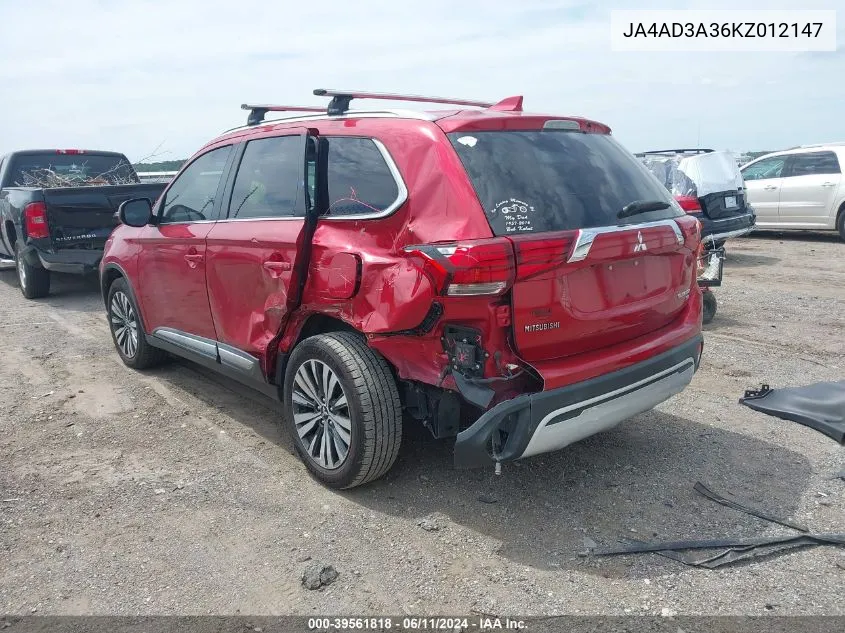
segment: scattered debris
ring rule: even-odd
[[[481,502],[487,504],[493,504],[498,503],[498,499],[491,495],[485,494],[481,494],[476,498]]]
[[[167,491],[163,488],[158,488],[154,490],[154,494],[159,495],[165,494],[166,492]]]
[[[829,534],[807,534],[767,537],[735,538],[648,543],[644,542],[630,542],[621,546],[594,549],[593,555],[600,556],[640,553],[657,553],[691,566],[707,568],[711,569],[740,561],[769,556],[786,550],[809,546],[824,545],[836,545],[845,546],[845,534],[827,533]],[[715,548],[728,548],[718,554],[699,560],[692,560],[675,552],[684,550],[714,549]]]
[[[759,390],[747,390],[739,402],[757,411],[783,419],[793,421],[814,429],[832,438],[841,444],[845,444],[845,381],[815,383],[807,386],[774,390],[764,383]]]
[[[713,501],[722,505],[768,521],[792,528],[801,532],[809,532],[809,529],[805,526],[768,513],[762,510],[756,509],[744,504],[740,501],[727,498],[712,491],[699,481],[694,486],[694,490]]]
[[[297,562],[303,563],[308,561],[312,559],[310,555],[304,555],[297,558]]]
[[[339,575],[333,566],[315,562],[307,566],[303,572],[301,581],[303,586],[310,590],[316,590],[323,586],[329,585],[335,581]]]
[[[440,527],[435,518],[433,517],[426,517],[416,524],[424,530],[431,532],[439,531]]]
[[[5,503],[9,503],[16,502],[21,500],[21,498],[9,498],[1,500]]]

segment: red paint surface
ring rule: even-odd
[[[404,251],[407,246],[493,237],[476,195],[444,131],[541,128],[547,120],[565,118],[523,114],[516,99],[506,101],[501,111],[455,112],[435,123],[408,119],[375,118],[316,120],[306,123],[319,134],[373,137],[386,145],[410,193],[405,204],[389,217],[365,220],[321,219],[313,236],[311,260],[300,304],[295,304],[297,258],[302,252],[302,220],[270,220],[116,229],[103,263],[120,262],[140,299],[147,332],[165,325],[225,342],[259,357],[266,373],[272,376],[278,352],[289,352],[311,317],[337,318],[358,331],[393,365],[399,377],[454,389],[454,382],[443,374],[448,361],[440,339],[446,323],[472,327],[482,332],[482,346],[490,354],[484,367],[484,376],[502,376],[508,363],[523,367],[530,361],[545,385],[533,384],[528,374],[515,386],[499,386],[495,403],[524,389],[552,388],[594,377],[646,359],[684,341],[700,331],[701,299],[692,274],[698,242],[698,226],[679,219],[686,241],[680,248],[670,228],[641,229],[647,252],[632,255],[639,231],[599,235],[584,262],[562,263],[574,236],[551,245],[547,235],[509,238],[516,267],[512,289],[501,297],[444,297],[418,259]],[[303,123],[268,123],[227,134],[207,145],[282,134]],[[436,300],[444,312],[428,334],[394,334],[419,327]],[[610,133],[608,126],[582,118],[569,118],[587,132]],[[524,326],[545,321],[561,322],[557,329],[527,334]],[[183,257],[193,249],[204,257],[192,268]]]

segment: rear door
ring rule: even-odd
[[[307,201],[304,186],[306,142],[310,141],[304,129],[287,129],[283,135],[252,139],[245,144],[226,202],[225,215],[208,234],[208,286],[211,309],[219,343],[221,362],[249,372],[256,371],[269,343],[279,332],[297,293],[295,274],[304,230]]]
[[[761,227],[775,227],[780,225],[779,208],[784,169],[787,161],[787,155],[781,155],[760,160],[744,167],[741,171],[745,184],[747,201],[754,209],[757,215],[756,224]]]
[[[494,233],[512,240],[517,264],[517,277],[512,291],[513,337],[520,354],[526,361],[546,360],[597,349],[649,333],[672,322],[687,305],[693,284],[694,254],[699,242],[694,235],[685,238],[676,220],[685,216],[664,187],[648,173],[645,167],[608,135],[552,130],[453,133],[449,135],[472,181]],[[657,208],[627,217],[619,217],[622,209],[636,201],[656,203]]]
[[[139,240],[140,250],[138,257],[139,293],[147,329],[171,342],[216,359],[217,354],[213,346],[215,334],[206,284],[206,238],[219,212],[223,190],[224,178],[234,151],[231,144],[211,150],[194,159],[169,186],[157,208],[157,224],[144,228]],[[185,334],[200,337],[206,341],[187,340]]]
[[[830,151],[797,153],[790,156],[786,166],[781,190],[779,210],[781,222],[796,228],[828,228],[834,215],[834,204],[841,177],[841,169],[836,154]]]

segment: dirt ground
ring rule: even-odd
[[[716,321],[706,327],[704,364],[689,388],[654,411],[560,452],[505,466],[500,478],[492,470],[456,471],[451,466],[451,445],[413,427],[407,430],[398,462],[384,480],[343,494],[325,489],[310,478],[278,425],[279,414],[274,403],[182,361],[142,374],[123,367],[113,349],[95,279],[57,278],[50,298],[29,302],[20,295],[13,270],[0,276],[0,614],[497,614],[844,614],[845,548],[817,547],[719,570],[695,569],[653,554],[605,558],[580,556],[592,542],[606,546],[624,539],[682,539],[781,534],[790,530],[713,503],[692,490],[696,480],[827,533],[845,531],[845,481],[835,477],[845,466],[845,449],[820,433],[748,410],[737,403],[744,390],[765,382],[780,388],[845,376],[845,245],[832,235],[767,235],[731,241]],[[299,583],[307,558],[333,565],[340,575],[332,585],[312,592]]]

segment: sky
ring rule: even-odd
[[[809,0],[798,8],[838,9],[836,53],[675,53],[613,52],[610,46],[610,9],[796,9],[794,0],[675,1],[489,0],[317,0],[313,1],[127,0],[0,0],[0,86],[0,152],[36,147],[122,150],[134,162],[154,154],[153,160],[184,159],[223,130],[245,123],[241,102],[323,105],[325,100],[311,95],[315,87],[436,95],[494,101],[513,94],[524,94],[526,111],[590,117],[610,125],[616,138],[632,151],[694,146],[739,151],[773,150],[802,144],[845,141],[845,0]]]

